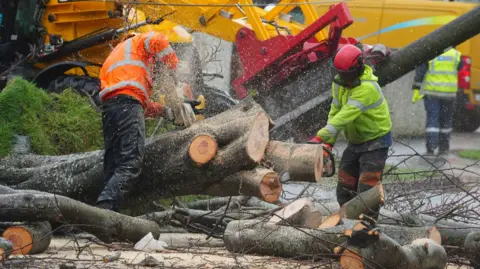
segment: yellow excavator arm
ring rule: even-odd
[[[256,36],[259,40],[264,41],[278,35],[295,35],[303,30],[309,25],[318,19],[318,14],[311,4],[309,4],[310,0],[284,0],[277,4],[275,8],[267,12],[263,9],[253,4],[252,0],[165,0],[140,0],[135,2],[135,8],[142,11],[148,17],[153,19],[163,17],[168,20],[193,30],[205,33],[230,42],[235,42],[236,35],[239,30],[244,27],[248,28],[254,31]],[[305,17],[306,25],[292,21],[288,13],[297,6],[301,9]],[[327,35],[324,29],[315,36],[318,41],[326,40]]]

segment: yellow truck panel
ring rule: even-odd
[[[393,49],[401,48],[444,25],[472,9],[477,4],[454,2],[424,1],[404,0],[350,0],[348,3],[350,10],[355,20],[354,24],[349,27],[345,30],[345,35],[354,37],[363,42],[369,44],[381,43]],[[476,89],[480,89],[480,41],[480,35],[473,38],[459,45],[457,48],[463,55],[470,56],[472,61],[471,78],[470,87]],[[330,4],[327,3],[315,5],[319,13],[326,12]],[[480,100],[473,99],[472,102],[480,105]]]

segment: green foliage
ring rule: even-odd
[[[20,78],[16,78],[9,82],[5,89],[0,94],[0,139],[0,156],[7,156],[13,146],[15,134],[28,136],[31,138],[32,150],[37,154],[45,155],[56,154],[68,154],[99,149],[103,147],[103,138],[101,126],[101,115],[92,107],[87,98],[80,95],[69,89],[60,94],[48,94],[31,83]]]
[[[475,160],[480,160],[480,150],[461,150],[457,152],[460,157]]]

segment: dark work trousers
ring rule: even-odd
[[[102,105],[102,115],[104,139],[104,182],[105,186],[98,199],[97,204],[106,202],[111,205],[109,209],[119,212],[122,201],[133,185],[141,172],[143,164],[145,133],[144,111],[141,105],[137,100],[125,95],[121,95],[105,100]]]
[[[425,95],[424,102],[426,113],[426,144],[427,152],[432,153],[438,147],[440,152],[444,152],[449,150],[450,135],[452,131],[452,123],[454,110],[455,100],[453,97],[448,99]]]
[[[340,206],[341,206],[353,198],[358,194],[366,191],[374,187],[381,181],[386,161],[388,157],[388,147],[365,151],[358,152],[353,147],[348,146],[343,153],[340,163],[338,174],[339,179],[337,186],[337,200]],[[379,207],[371,208],[365,214],[377,220],[380,210],[380,204]]]

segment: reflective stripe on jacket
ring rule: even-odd
[[[154,32],[149,32],[128,39],[117,45],[107,58],[102,67],[100,73],[101,86],[100,97],[103,100],[122,94],[131,96],[139,100],[145,109],[150,99],[153,84],[151,75],[152,67],[150,64],[154,58],[166,64],[168,68],[175,69],[177,65],[178,61],[176,54],[170,46],[168,40],[164,35]]]
[[[386,135],[390,131],[392,126],[388,104],[383,94],[381,87],[377,83],[378,79],[373,73],[372,69],[366,65],[365,70],[360,78],[361,84],[354,88],[346,88],[334,83],[332,86],[332,101],[327,124],[325,127],[318,131],[317,135],[324,141],[333,145],[339,133],[343,130],[348,142],[352,144],[361,144]]]
[[[456,93],[458,89],[458,71],[457,67],[461,60],[461,53],[458,51],[452,48],[429,62],[428,66],[428,70],[423,81],[423,90],[425,95],[429,95],[443,97],[456,97]]]

